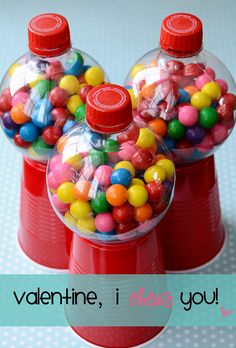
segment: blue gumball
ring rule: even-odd
[[[176,148],[176,141],[174,139],[167,136],[165,138],[164,136],[164,140],[163,138],[165,144],[169,150],[171,150],[175,148]]]
[[[184,103],[189,103],[190,101],[190,96],[187,91],[186,91],[183,89],[179,89],[179,97],[177,101],[177,104]]]
[[[40,133],[39,127],[38,129],[33,123],[29,122],[28,122],[24,124],[23,124],[20,129],[20,135],[23,140],[27,142],[32,142],[37,139]]]
[[[50,102],[47,98],[43,98],[36,103],[35,109],[32,115],[32,120],[35,126],[39,128],[45,128],[53,123],[52,117],[51,117],[50,113],[53,108],[52,104]]]
[[[83,68],[83,72],[86,72],[90,67],[91,69],[91,65],[84,65]]]
[[[95,132],[91,132],[91,135],[90,142],[93,147],[94,148],[98,150],[102,150],[103,148],[103,139],[102,135],[99,134]]]
[[[72,67],[70,63],[66,64],[65,69],[66,69],[64,73],[66,75],[73,75],[78,76],[82,74],[83,72],[83,65],[78,59]]]
[[[123,185],[123,186],[127,187],[131,184],[132,180],[132,175],[130,171],[124,168],[120,168],[113,171],[111,178],[111,183],[112,185],[117,184]]]
[[[67,120],[62,129],[63,134],[65,133],[70,129],[76,124],[76,122],[72,120]]]
[[[13,129],[4,128],[5,135],[6,134],[9,138],[13,139],[15,135],[17,132],[17,130]]]

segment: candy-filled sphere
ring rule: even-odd
[[[171,154],[160,137],[146,127],[145,123],[137,120],[122,132],[118,133],[111,133],[97,132],[91,129],[85,121],[78,124],[62,136],[54,149],[48,164],[47,179],[49,195],[53,206],[60,219],[71,229],[76,233],[86,238],[104,242],[120,242],[139,237],[148,232],[156,226],[167,210],[171,202],[175,180],[175,169]]]
[[[200,20],[192,15],[179,13],[168,16],[163,22],[161,30],[160,47],[149,52],[137,61],[130,70],[124,84],[132,98],[133,113],[135,117],[146,122],[155,134],[162,136],[167,146],[172,152],[175,162],[179,164],[199,160],[210,155],[224,142],[231,132],[235,123],[236,97],[236,88],[232,76],[225,66],[217,57],[202,49]],[[189,41],[188,32],[178,26],[190,23],[198,23],[195,28],[191,30],[194,39]],[[173,23],[172,27],[167,23]],[[188,18],[192,19],[187,23]],[[178,20],[182,15],[182,20]],[[195,47],[196,43],[200,46]]]
[[[73,48],[61,55],[50,57],[41,57],[29,52],[16,61],[8,70],[3,79],[0,88],[0,122],[5,133],[12,143],[23,152],[24,155],[33,159],[41,161],[45,161],[48,159],[52,149],[63,133],[85,118],[85,108],[88,91],[107,80],[106,76],[103,70],[95,60],[85,53]]]

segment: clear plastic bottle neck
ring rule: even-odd
[[[193,63],[198,64],[203,64],[206,66],[207,61],[206,56],[203,49],[195,55],[186,57],[177,57],[168,55],[167,53],[160,48],[158,53],[157,56],[157,60],[160,67],[165,66],[167,62],[172,60],[179,61],[180,61],[186,65],[187,64]]]

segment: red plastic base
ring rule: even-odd
[[[20,226],[18,236],[20,245],[25,254],[34,261],[44,266],[59,269],[67,269],[69,266],[69,258],[72,236],[72,232],[64,226],[54,212],[49,201],[46,184],[46,165],[42,163],[36,162],[27,158],[24,158],[23,165],[23,172],[21,186]]]
[[[75,274],[161,274],[165,273],[162,253],[157,233],[155,229],[143,237],[133,241],[115,245],[102,243],[98,244],[82,239],[78,235],[74,235],[73,239],[70,263],[70,273]],[[85,340],[95,345],[107,348],[128,348],[145,343],[150,340],[163,330],[163,327],[73,327],[74,331]]]
[[[208,158],[192,164],[177,167],[177,171],[176,186],[174,198],[170,208],[164,218],[158,226],[158,231],[161,240],[166,267],[167,270],[176,271],[190,270],[202,266],[212,260],[220,251],[224,243],[225,235],[224,227],[221,220],[221,216],[218,185],[215,171],[214,156]]]

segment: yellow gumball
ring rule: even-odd
[[[128,89],[128,92],[130,95],[132,105],[132,109],[136,109],[137,107],[137,100],[134,94],[134,93],[133,89]]]
[[[156,165],[161,167],[165,172],[166,176],[167,179],[171,179],[173,177],[175,172],[175,168],[174,164],[171,160],[167,159],[163,159],[159,160],[156,164]]]
[[[77,227],[80,232],[87,233],[92,233],[96,231],[95,220],[93,217],[90,217],[86,219],[79,219],[77,223]]]
[[[72,227],[76,227],[77,221],[72,215],[71,215],[69,210],[67,210],[64,216],[66,224],[70,225]]]
[[[154,133],[149,129],[147,128],[140,128],[138,140],[137,139],[136,145],[142,148],[146,148],[146,149],[150,148],[155,144],[156,140]]]
[[[131,184],[132,185],[138,185],[145,186],[145,183],[143,182],[144,181],[138,178],[133,178]]]
[[[132,185],[128,190],[128,201],[132,206],[136,207],[140,207],[144,205],[147,201],[148,199],[148,195],[147,191],[144,186],[138,185]]]
[[[131,69],[130,75],[133,80],[135,76],[139,71],[140,71],[144,69],[144,65],[140,64],[135,64],[137,65],[134,65]]]
[[[73,202],[75,199],[75,197],[73,193],[74,188],[74,184],[70,182],[64,182],[58,187],[57,191],[57,195],[60,200],[61,201],[68,204]]]
[[[86,70],[85,75],[85,80],[89,85],[96,86],[104,82],[105,75],[103,70],[98,66],[93,66]]]
[[[79,95],[74,95],[70,97],[67,103],[67,108],[70,112],[71,113],[74,115],[76,111],[83,103],[83,102],[80,97]]]
[[[75,218],[78,219],[87,219],[89,218],[92,211],[91,207],[89,203],[81,200],[75,200],[75,201],[71,203],[70,210],[71,215]]]
[[[65,160],[65,163],[67,163],[71,165],[72,167],[76,169],[80,169],[82,165],[82,158],[80,154],[77,154],[73,155]]]
[[[79,91],[80,87],[80,84],[77,78],[73,75],[66,75],[62,77],[59,84],[59,87],[62,88],[67,91],[68,94],[71,95],[75,94]]]
[[[203,108],[207,107],[211,105],[211,99],[208,95],[204,93],[199,91],[199,92],[194,93],[191,98],[191,105],[200,110]]]
[[[221,94],[221,88],[219,84],[216,82],[212,81],[207,83],[202,87],[201,91],[207,95],[213,100],[218,100],[220,98]]]
[[[144,178],[147,184],[153,181],[159,181],[163,182],[164,181],[166,177],[166,173],[164,169],[161,168],[161,166],[160,166],[155,165],[151,166],[146,170],[144,174]]]
[[[14,76],[13,75],[16,69],[20,67],[22,65],[18,63],[15,63],[11,65],[8,71],[8,73],[10,76]]]
[[[135,175],[135,168],[131,162],[127,161],[122,161],[120,162],[119,162],[115,165],[114,170],[122,168],[129,170],[131,173],[133,178]]]

